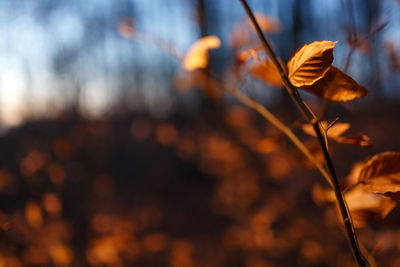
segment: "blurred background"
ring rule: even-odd
[[[251,27],[246,27],[245,13],[239,1],[225,0],[35,0],[1,0],[0,6],[0,266],[169,266],[176,267],[207,266],[355,266],[333,204],[325,192],[327,185],[310,164],[283,135],[258,115],[239,104],[233,97],[216,90],[202,77],[189,75],[174,56],[183,55],[194,42],[207,35],[217,35],[221,40],[221,47],[210,52],[209,70],[221,79],[236,80],[230,71],[236,63],[238,50],[259,45]],[[371,92],[365,98],[344,104],[330,103],[324,120],[351,123],[350,134],[363,133],[371,139],[372,147],[333,143],[330,146],[343,188],[354,182],[349,174],[354,163],[379,152],[399,150],[400,14],[400,2],[393,0],[248,0],[253,10],[274,22],[269,36],[277,53],[285,63],[301,45],[318,40],[337,41],[334,63]],[[356,201],[368,203],[355,208],[357,229],[361,241],[381,266],[400,266],[400,214],[392,199],[377,196]],[[284,91],[247,75],[243,77],[251,87],[250,93],[294,130],[316,156],[321,156],[316,141],[301,130],[302,120]],[[325,108],[322,100],[302,91],[303,96],[317,114]]]
[[[229,44],[236,23],[245,17],[241,5],[226,0],[216,1],[104,1],[39,1],[1,1],[0,30],[3,37],[0,43],[1,58],[0,117],[3,125],[18,125],[26,119],[53,116],[64,110],[74,108],[86,116],[102,116],[116,107],[149,112],[157,116],[166,116],[175,110],[179,100],[172,89],[171,78],[180,68],[179,63],[163,51],[147,42],[137,42],[121,37],[117,30],[118,22],[125,17],[133,17],[136,30],[169,42],[182,53],[201,36],[215,34],[222,40],[222,47],[213,54],[213,68],[224,69],[232,58],[232,48]],[[255,1],[251,3],[256,12],[264,13],[279,20],[281,25],[280,33],[272,37],[278,53],[285,62],[300,45],[317,40],[339,41],[335,51],[335,65],[343,68],[349,48],[348,39],[349,28],[356,31],[360,41],[358,52],[353,55],[348,72],[363,85],[369,84],[374,94],[389,92],[391,96],[398,95],[395,89],[398,80],[392,71],[387,47],[391,45],[396,53],[400,42],[399,25],[399,7],[396,1],[350,1],[350,11],[346,1],[337,0],[317,1],[294,1]],[[185,100],[196,107],[200,100],[197,96],[186,96]]]

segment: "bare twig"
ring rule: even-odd
[[[288,137],[299,149],[317,168],[326,180],[332,186],[329,174],[327,172],[325,169],[312,154],[308,149],[303,143],[302,141],[298,139],[291,129],[284,124],[275,116],[268,110],[262,105],[258,102],[252,99],[236,88],[234,87],[230,87],[224,86],[223,88],[230,93],[236,97],[236,99],[248,107],[256,111]]]
[[[253,24],[265,50],[274,63],[278,70],[282,79],[284,86],[299,110],[307,121],[312,124],[319,141],[324,157],[333,189],[339,206],[340,213],[342,217],[346,232],[347,238],[352,249],[353,254],[359,266],[367,266],[367,262],[361,251],[354,229],[350,213],[346,202],[340,189],[339,182],[337,178],[335,169],[334,167],[320,128],[319,123],[317,118],[311,114],[305,103],[301,98],[297,90],[297,88],[292,85],[286,73],[280,64],[268,41],[265,37],[253,13],[245,0],[240,0],[249,18]]]
[[[325,130],[327,133],[329,129],[334,126],[339,119],[339,117],[335,117],[337,118],[329,124],[326,128]]]

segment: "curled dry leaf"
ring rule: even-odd
[[[358,183],[358,179],[360,172],[362,169],[364,165],[364,163],[362,162],[356,162],[352,167],[350,172],[346,177],[344,182],[347,187],[353,186],[354,185]]]
[[[202,38],[197,41],[190,47],[185,56],[182,63],[183,68],[188,71],[192,71],[200,68],[204,68],[208,66],[209,57],[208,50],[213,49],[220,47],[221,43],[217,36],[212,35],[208,36]]]
[[[377,195],[372,193],[365,190],[360,186],[355,186],[348,191],[343,194],[345,198],[349,208],[353,216],[353,220],[356,227],[360,227],[364,226],[370,217],[377,217],[383,220],[397,204],[389,198],[382,196]],[[320,205],[324,203],[336,203],[335,197],[333,191],[329,189],[325,189],[319,186],[314,186],[312,190],[313,201]]]
[[[377,195],[367,191],[361,186],[354,186],[351,190],[347,191],[344,195],[350,210],[353,215],[353,220],[355,220],[356,226],[362,226],[367,222],[369,217],[373,216],[377,216],[383,220],[397,204],[389,198]]]
[[[266,60],[250,67],[249,72],[253,77],[258,79],[273,87],[280,87],[282,86],[282,82],[281,78],[280,73],[275,65],[270,59],[266,59]]]
[[[322,98],[338,102],[344,102],[354,100],[364,96],[370,92],[361,86],[349,76],[344,73],[333,65],[331,65],[325,76],[314,84],[310,86],[304,86],[300,88],[314,94]]]
[[[266,58],[261,59],[256,51],[263,48],[261,47],[256,47],[249,49],[245,50],[238,53],[238,56],[240,56],[241,64],[248,62],[252,58],[256,61],[254,62],[246,64],[247,70],[249,74],[255,78],[260,80],[273,87],[282,87],[282,82],[279,70],[275,65],[270,59]],[[278,58],[280,64],[284,68],[283,62]]]
[[[319,80],[323,78],[326,72],[327,72],[333,61],[333,48],[337,42],[327,41],[317,41],[305,45],[298,50],[289,61],[287,65],[288,66],[289,78],[292,84],[297,87],[308,86],[312,85]]]
[[[380,194],[394,198],[400,199],[400,153],[396,152],[385,152],[376,155],[366,162],[360,172],[359,177],[359,185],[368,191],[376,194]]]
[[[361,146],[372,146],[372,142],[371,142],[369,137],[365,135],[361,134],[356,134],[356,135],[341,137],[337,139],[337,142],[345,144],[353,144]]]

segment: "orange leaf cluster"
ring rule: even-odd
[[[381,219],[385,218],[396,205],[396,202],[390,198],[400,199],[400,152],[385,152],[376,155],[364,162],[355,164],[351,173],[348,177],[348,180],[352,180],[353,185],[345,193],[345,197],[352,213],[356,226],[363,226],[371,215],[378,215]],[[334,202],[334,197],[333,192],[325,190],[319,187],[314,187],[313,192],[313,198],[317,203],[328,202]]]
[[[336,67],[332,65],[333,57],[333,48],[337,42],[325,41],[318,41],[305,45],[297,51],[289,61],[288,64],[289,77],[290,81],[293,85],[318,96],[332,101],[341,102],[350,101],[364,96],[369,93],[365,88],[361,86],[349,76],[344,73]]]
[[[298,50],[287,63],[288,77],[290,81],[293,85],[320,97],[331,101],[342,102],[350,101],[364,96],[369,93],[367,90],[339,69],[332,65],[333,59],[333,49],[337,42],[327,41],[317,41],[305,45]],[[257,52],[258,47],[239,51],[236,56],[236,63],[241,66],[252,58],[256,60],[256,63],[249,66],[247,70],[249,74],[271,86],[276,87],[282,87],[281,75],[274,63],[269,59],[260,59]],[[362,143],[368,146],[368,139],[364,136],[359,135],[349,139],[343,140],[343,143]]]
[[[293,85],[316,95],[322,98],[338,102],[344,102],[353,100],[365,96],[368,92],[365,88],[361,86],[349,76],[344,73],[336,67],[332,65],[333,59],[333,49],[336,43],[337,42],[325,41],[317,41],[306,45],[305,45],[297,51],[289,61],[288,64],[289,79]]]

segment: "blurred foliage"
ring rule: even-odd
[[[160,121],[145,115],[117,115],[101,120],[87,120],[72,115],[56,120],[32,122],[15,129],[0,139],[1,236],[0,247],[0,263],[6,266],[239,266],[352,266],[353,260],[346,243],[334,205],[321,202],[314,190],[327,186],[311,166],[304,165],[304,157],[275,130],[252,112],[234,104],[217,118],[206,110],[195,116],[176,114],[169,120]],[[400,246],[398,239],[400,231],[396,225],[400,215],[396,207],[384,220],[378,213],[370,212],[358,230],[361,241],[383,266],[398,266]],[[332,142],[330,146],[334,151],[334,159],[342,174],[349,172],[352,160],[371,153],[371,149],[357,148]],[[359,113],[369,117],[368,121],[357,121],[353,126],[357,128],[370,128],[376,151],[385,146],[385,140],[379,141],[386,132],[370,122],[389,124],[392,118],[386,116],[384,122],[378,111],[364,110]],[[399,148],[400,144],[394,136],[389,136],[392,147]],[[306,143],[311,149],[317,142],[311,135]],[[398,125],[393,125],[392,132],[400,131]],[[396,106],[388,114],[395,114]],[[296,131],[302,133],[299,124]],[[341,182],[349,184],[349,178]]]

